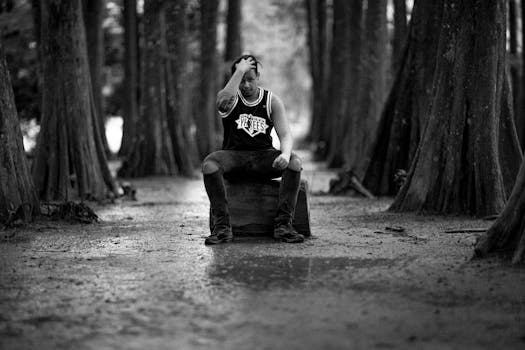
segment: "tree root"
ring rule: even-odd
[[[41,204],[41,211],[42,215],[52,218],[54,220],[64,220],[72,222],[87,223],[92,223],[97,222],[100,220],[97,214],[88,206],[82,202],[78,203],[74,202],[62,202],[60,203],[46,202]]]
[[[363,196],[371,199],[375,199],[375,196],[367,190],[357,178],[353,171],[351,170],[349,171],[345,171],[338,173],[338,178],[330,180],[330,184],[329,193],[335,195],[344,195],[349,194],[349,192],[353,191]]]
[[[32,205],[29,203],[23,203],[14,210],[8,211],[9,215],[7,219],[3,225],[4,230],[9,228],[18,227],[23,225],[29,221],[31,217]]]

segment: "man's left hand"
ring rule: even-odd
[[[272,165],[275,168],[281,170],[283,170],[287,168],[290,160],[290,155],[286,154],[280,154],[274,161]]]

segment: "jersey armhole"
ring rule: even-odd
[[[238,102],[238,96],[236,93],[235,98],[235,99],[232,107],[226,112],[222,112],[218,110],[218,113],[221,118],[226,118],[235,108]]]
[[[267,98],[266,105],[267,113],[269,120],[273,122],[272,118],[271,117],[272,110],[271,106],[272,100],[272,92],[270,91],[269,90],[267,94]]]

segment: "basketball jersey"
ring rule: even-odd
[[[224,114],[219,111],[219,115],[222,119],[224,131],[224,136],[222,149],[227,150],[244,150],[249,151],[273,149],[271,133],[273,127],[273,123],[271,119],[271,103],[272,93],[259,87],[259,95],[256,101],[250,102],[246,100],[239,90],[236,95],[233,108]]]

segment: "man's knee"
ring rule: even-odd
[[[302,169],[302,161],[297,155],[293,154],[291,157],[288,167],[290,169],[294,171],[301,171]]]
[[[211,157],[206,157],[203,162],[202,165],[202,173],[205,174],[211,174],[218,171],[220,168],[220,167],[219,163],[215,160],[210,158]]]

